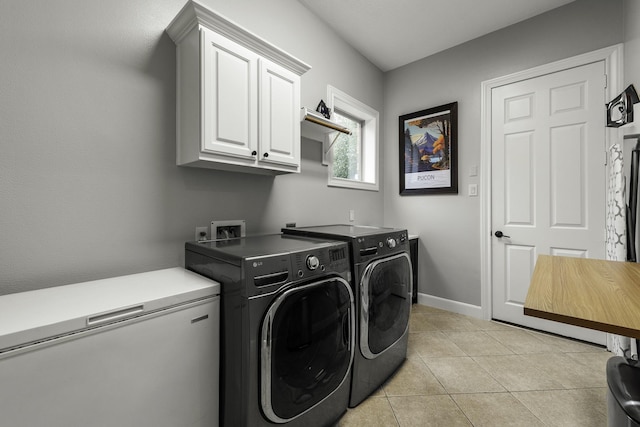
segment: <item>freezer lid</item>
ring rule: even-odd
[[[98,326],[118,320],[137,316],[199,299],[209,298],[220,294],[220,284],[181,267],[173,268],[111,278],[43,289],[0,296],[0,351],[55,336]]]

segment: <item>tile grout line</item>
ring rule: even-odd
[[[472,427],[475,425],[466,413],[460,406],[456,400],[450,395],[452,394],[448,394],[449,397],[460,411],[464,416]]]
[[[548,424],[534,413],[524,402],[511,392],[509,392],[514,399],[515,399],[525,408],[537,419],[544,425],[546,426],[550,425]]]

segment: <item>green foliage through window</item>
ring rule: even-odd
[[[333,177],[338,178],[357,180],[361,180],[361,133],[362,123],[359,121],[343,113],[334,111],[334,120],[339,124],[351,130],[352,135],[340,134],[333,145]]]

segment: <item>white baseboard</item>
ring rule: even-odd
[[[483,314],[482,307],[461,302],[442,298],[422,293],[418,293],[418,304],[433,307],[440,309],[481,319],[483,318]]]

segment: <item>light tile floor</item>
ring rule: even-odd
[[[335,426],[339,427],[362,426],[372,427],[447,426],[488,426],[492,427],[513,426],[559,426],[606,427],[606,361],[612,354],[600,347],[490,321],[485,321],[421,305],[414,305],[412,309],[407,359],[400,369],[375,393],[357,407],[349,410]]]

